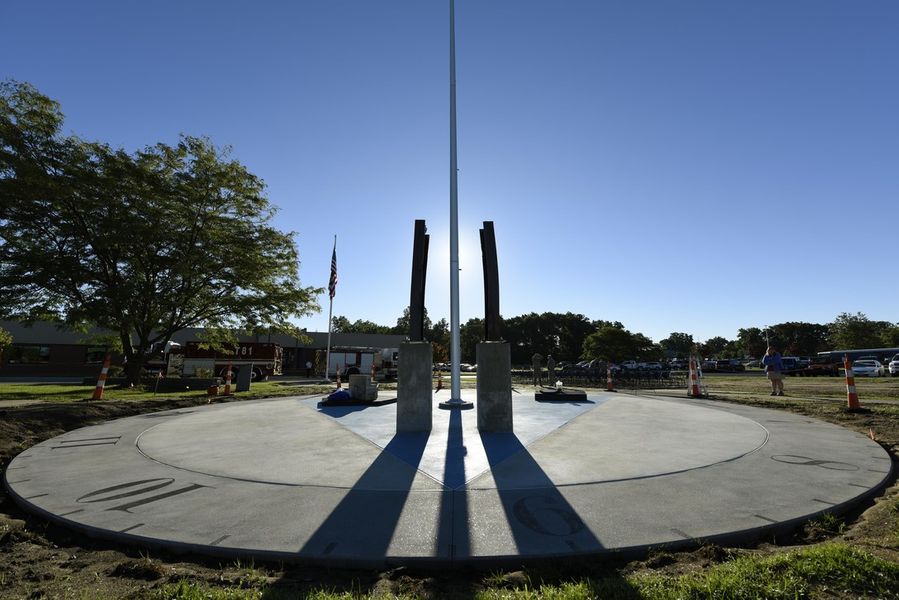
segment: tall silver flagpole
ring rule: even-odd
[[[454,0],[450,0],[450,262],[451,306],[451,403],[461,403],[460,366],[461,355],[460,346],[459,278],[458,202],[457,179],[456,114],[455,36],[454,19]]]

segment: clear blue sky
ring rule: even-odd
[[[829,322],[840,312],[864,312],[872,319],[899,322],[899,234],[899,2],[881,1],[643,1],[456,0],[462,320],[484,314],[478,230],[485,219],[496,223],[503,314],[510,317],[533,311],[576,311],[594,319],[616,320],[658,341],[674,331],[691,333],[698,342],[717,335],[734,339],[738,328],[790,321]],[[297,232],[303,284],[326,287],[333,235],[338,234],[339,278],[334,314],[392,325],[408,303],[414,219],[427,219],[431,241],[426,304],[433,320],[449,316],[448,2],[444,0],[326,0],[287,2],[161,1],[10,1],[0,7],[0,77],[28,81],[62,104],[68,132],[134,149],[160,141],[175,143],[180,132],[211,137],[266,181],[280,228]],[[322,312],[300,323],[312,330],[327,329],[327,294],[321,295]]]

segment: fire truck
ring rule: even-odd
[[[272,343],[243,342],[227,347],[227,351],[218,352],[214,350],[201,348],[200,342],[190,341],[183,346],[172,343],[166,354],[166,376],[171,377],[175,376],[196,377],[203,375],[225,377],[229,364],[232,368],[232,377],[236,379],[237,373],[244,368],[252,370],[252,379],[256,381],[266,380],[272,375],[280,375],[282,371],[283,348],[279,345]]]
[[[397,376],[398,358],[398,348],[350,347],[339,346],[331,348],[330,357],[330,363],[328,367],[328,376],[335,376],[339,368],[342,377],[346,379],[350,374],[367,374],[373,371],[376,381],[395,380]],[[320,362],[324,363],[325,351],[318,351]]]

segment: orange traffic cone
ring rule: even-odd
[[[229,396],[231,395],[232,370],[232,363],[233,362],[229,361],[227,369],[225,376],[225,382],[224,395]]]
[[[688,396],[695,398],[702,397],[702,393],[700,387],[698,366],[697,366],[695,358],[691,355],[689,362],[689,373],[690,381],[688,391]]]
[[[607,391],[615,391],[614,388],[612,375],[611,364],[607,364]]]
[[[847,406],[849,410],[859,410],[860,406],[855,384],[854,379],[854,374],[852,368],[852,362],[847,353],[844,357],[844,366],[846,375],[847,395]]]
[[[107,353],[105,356],[101,372],[92,397],[93,400],[101,400],[102,398],[111,362],[111,354]]]

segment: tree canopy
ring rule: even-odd
[[[583,345],[583,357],[590,359],[599,359],[611,362],[618,362],[637,356],[639,342],[631,332],[621,327],[613,325],[602,325],[586,338]]]
[[[190,327],[207,327],[213,330],[294,330],[290,320],[318,309],[315,297],[321,290],[300,285],[294,233],[283,233],[270,225],[275,209],[266,198],[262,181],[208,139],[184,136],[174,145],[159,143],[134,153],[60,134],[63,118],[59,105],[28,84],[6,81],[0,88],[0,316],[20,321],[53,320],[77,328],[98,326],[118,333],[133,381],[152,343],[168,340],[175,332]]]
[[[690,355],[694,349],[695,343],[692,335],[680,332],[672,332],[668,338],[664,339],[659,342],[660,347],[666,352],[678,357],[686,357]]]
[[[839,314],[835,320],[829,326],[829,332],[831,340],[838,349],[852,349],[871,348],[885,346],[890,346],[899,341],[898,325],[883,321],[872,321],[864,314],[860,312],[853,315],[845,312]]]
[[[11,334],[0,326],[0,356],[2,356],[4,350],[12,344],[13,338]]]

